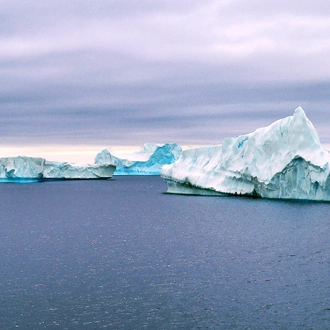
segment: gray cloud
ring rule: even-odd
[[[330,68],[327,64],[330,53],[330,10],[327,1],[318,1],[312,5],[309,1],[215,1],[96,1],[18,1],[0,0],[0,112],[2,120],[1,143],[59,143],[140,144],[147,141],[159,142],[168,140],[191,144],[220,142],[224,137],[248,132],[279,118],[293,114],[294,107],[302,105],[320,133],[323,142],[330,143],[330,135],[327,128],[330,120],[328,113],[329,107]]]

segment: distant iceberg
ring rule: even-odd
[[[102,150],[95,158],[95,164],[99,165],[102,164],[114,164],[116,168],[114,175],[160,175],[160,171],[164,164],[170,164],[176,161],[181,154],[182,150],[178,144],[174,143],[159,144],[151,143],[145,143],[140,151],[124,155],[115,154],[106,149]]]
[[[9,181],[37,181],[43,179],[43,167],[46,160],[42,158],[18,156],[19,157],[12,157],[0,158],[0,182]]]
[[[0,158],[0,182],[30,182],[54,179],[104,179],[111,178],[116,167],[112,164],[102,165],[74,164],[48,161],[43,158],[18,156],[14,157]]]
[[[267,127],[258,129],[252,133],[234,138],[228,138],[224,140],[222,145],[191,149],[182,152],[181,157],[173,164],[163,166],[161,176],[168,182],[168,193],[210,195],[219,195],[223,194],[252,196],[281,199],[297,199],[323,201],[330,201],[330,152],[322,147],[317,132],[302,108],[298,107],[292,116],[277,121]]]

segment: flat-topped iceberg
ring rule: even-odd
[[[221,145],[190,149],[182,152],[181,157],[173,164],[163,166],[161,176],[168,182],[168,193],[211,195],[225,194],[255,196],[267,198],[316,200],[321,201],[330,201],[330,172],[329,168],[330,158],[329,152],[322,147],[317,132],[302,108],[298,107],[292,116],[277,121],[267,127],[258,129],[252,133],[234,138],[226,138]]]
[[[56,162],[48,161],[43,158],[18,156],[16,157],[12,157],[0,158],[0,182],[21,182],[40,181],[50,179],[104,179],[111,178],[115,169],[115,166],[111,164],[100,165],[92,164],[94,165],[84,164],[72,164],[65,162]]]
[[[174,143],[159,144],[151,143],[145,143],[140,151],[128,154],[121,154],[121,155],[111,152],[107,149],[102,150],[95,158],[95,164],[114,164],[116,168],[114,175],[159,175],[161,169],[164,164],[170,164],[176,161],[181,154],[182,150],[178,144]]]

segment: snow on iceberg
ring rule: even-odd
[[[102,150],[95,158],[95,164],[114,164],[116,168],[114,175],[159,175],[161,169],[164,164],[170,164],[176,161],[181,154],[182,150],[178,144],[174,143],[159,144],[151,143],[145,143],[140,151],[124,155],[112,153],[107,149]]]
[[[19,156],[15,157],[0,158],[0,182],[29,182],[40,181],[50,179],[104,179],[111,178],[115,169],[115,166],[111,164],[103,165],[74,164],[48,161],[43,158]]]
[[[43,176],[44,179],[104,179],[111,178],[115,170],[115,166],[112,164],[99,164],[101,165],[93,164],[75,164],[64,162],[58,162],[46,161],[44,165]]]
[[[183,151],[181,156],[174,164],[163,166],[161,176],[168,182],[168,193],[211,195],[225,194],[255,196],[267,198],[330,201],[330,153],[322,147],[317,133],[313,125],[306,116],[302,108],[298,107],[292,116],[279,120],[264,128],[260,128],[249,134],[225,139],[221,145],[198,148]]]

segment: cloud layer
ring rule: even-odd
[[[323,142],[330,143],[329,121],[330,81],[330,8],[327,1],[263,1],[259,0],[187,1],[142,1],[138,0],[116,1],[56,1],[0,0],[0,109],[2,121],[2,144],[49,143],[141,144],[147,141],[157,142],[174,141],[185,144],[217,143],[227,136],[246,133],[256,128],[293,113],[296,106],[302,105],[317,128]]]

